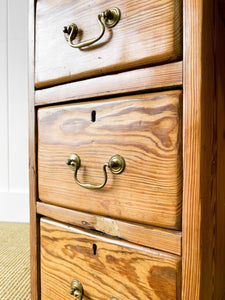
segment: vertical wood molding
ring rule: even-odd
[[[183,184],[184,188],[183,193],[183,238],[182,247],[183,251],[182,270],[182,299],[185,300],[213,299],[214,287],[214,276],[215,268],[214,261],[215,239],[214,233],[215,227],[215,201],[216,195],[215,191],[216,173],[215,159],[216,153],[216,117],[215,113],[216,107],[214,85],[214,43],[213,43],[214,19],[213,0],[192,0],[194,1],[184,0],[184,95],[184,106],[183,149],[184,161],[183,166],[184,178]]]
[[[215,262],[216,271],[215,272],[215,294],[214,299],[216,300],[225,299],[225,194],[224,179],[225,157],[225,82],[224,84],[225,76],[225,0],[215,0],[215,9],[216,23],[215,27],[216,33],[215,41],[216,55],[216,94],[218,103],[217,108],[217,128],[218,136],[217,177],[217,194],[216,217],[216,239]]]
[[[198,64],[201,60],[201,26],[202,22],[201,7],[202,1],[194,1],[184,0],[184,40],[183,63],[184,70],[183,85],[184,90],[183,95],[183,109],[184,113],[183,126],[183,157],[183,218],[182,265],[182,300],[199,299],[200,291],[199,292],[200,282],[200,233],[201,213],[200,192],[199,188],[200,184],[200,133],[201,127],[200,120],[201,116],[200,103],[199,101],[200,97],[201,75],[199,77],[201,65]],[[196,27],[196,31],[193,30],[194,24]]]
[[[34,55],[35,27],[34,23],[35,17],[35,4],[36,0],[29,0],[29,47],[28,51],[29,67],[29,78],[28,82],[29,92],[29,182],[30,190],[29,188],[30,202],[30,244],[31,266],[31,299],[36,300],[40,299],[40,279],[39,277],[40,271],[39,240],[39,219],[36,214],[37,188],[37,177],[36,154],[36,116],[34,104]]]

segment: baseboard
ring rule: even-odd
[[[25,223],[29,222],[29,195],[27,191],[27,193],[11,192],[0,192],[0,222],[25,222]]]

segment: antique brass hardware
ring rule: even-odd
[[[70,294],[75,296],[75,299],[80,300],[82,300],[83,296],[83,287],[81,283],[77,280],[73,280],[71,283],[71,285]]]
[[[92,44],[98,41],[104,34],[105,30],[105,26],[109,28],[113,27],[117,24],[120,19],[120,14],[121,16],[120,10],[117,8],[112,8],[100,13],[99,12],[97,19],[101,29],[99,36],[96,37],[92,39],[81,42],[77,44],[74,44],[73,41],[76,37],[78,32],[78,28],[76,24],[73,23],[68,26],[65,26],[63,30],[65,38],[71,47],[76,48],[80,48],[91,45]],[[104,19],[104,24],[102,20],[102,19]]]
[[[123,172],[125,168],[125,161],[123,157],[117,154],[117,155],[112,156],[109,160],[109,162],[104,164],[103,167],[104,180],[102,184],[99,185],[95,185],[86,183],[82,183],[78,180],[77,175],[78,169],[79,169],[81,165],[81,161],[78,155],[74,153],[70,155],[70,156],[66,163],[74,172],[74,178],[76,183],[80,186],[89,189],[99,189],[105,186],[105,185],[107,181],[107,176],[106,167],[108,167],[113,174],[119,174]]]

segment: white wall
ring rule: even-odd
[[[29,221],[28,175],[28,71],[28,60],[27,46],[28,28],[28,0],[0,0],[0,221],[25,222]]]

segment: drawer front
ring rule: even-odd
[[[108,299],[129,300],[139,300],[149,299],[154,300],[164,299],[171,300],[180,299],[181,258],[177,256],[164,253],[146,248],[133,246],[132,244],[124,243],[111,239],[90,234],[80,230],[46,220],[41,221],[41,299],[51,300],[75,299],[70,294],[70,284],[73,280],[77,280],[82,284],[84,293],[83,299],[104,300]]]
[[[94,102],[88,102],[44,108],[39,109],[38,114],[38,170],[39,196],[40,200],[56,205],[129,220],[171,228],[180,229],[181,217],[182,174],[181,133],[181,91],[176,91],[123,97]],[[126,165],[124,172],[120,174],[112,174],[107,167],[108,178],[106,185],[100,189],[87,189],[76,184],[74,180],[74,172],[67,166],[66,161],[71,153],[75,153],[81,158],[81,166],[77,173],[78,180],[82,183],[98,185],[102,184],[104,177],[102,167],[114,155],[118,154],[124,158]]]
[[[137,1],[121,0],[107,1],[97,0],[93,1],[71,0],[66,1],[60,0],[37,0],[36,23],[36,87],[43,87],[82,78],[95,76],[145,65],[153,64],[176,60],[182,58],[182,0],[143,0]],[[79,30],[78,37],[74,40],[74,44],[95,38],[99,35],[100,29],[97,19],[98,14],[112,7],[118,7],[121,12],[121,17],[116,26],[111,29],[106,28],[105,33],[101,39],[91,46],[80,49],[70,47],[64,36],[63,28],[73,23],[77,25]]]

